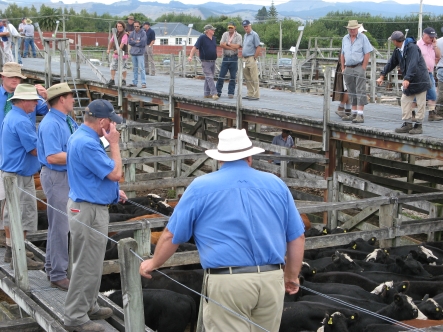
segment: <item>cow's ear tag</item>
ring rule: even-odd
[[[441,310],[437,307],[436,310],[438,312]]]
[[[404,285],[401,287],[404,289],[407,287]]]
[[[352,248],[355,250],[357,246],[355,243],[354,246]]]
[[[344,234],[345,233],[348,231],[344,230]]]
[[[356,318],[352,315],[351,318],[353,320]]]
[[[325,228],[323,231],[324,234],[327,234],[327,230]]]
[[[332,325],[333,324],[333,320],[332,317],[331,317],[328,322],[329,325]]]

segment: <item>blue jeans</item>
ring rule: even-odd
[[[224,84],[224,80],[228,71],[229,71],[230,78],[228,88],[228,95],[234,95],[236,82],[236,77],[238,69],[238,58],[237,54],[232,56],[224,56],[222,62],[219,74],[219,77],[217,81],[216,88],[218,95],[222,93],[223,86]]]
[[[141,79],[141,83],[146,85],[146,76],[144,62],[144,56],[143,54],[141,55],[132,55],[133,69],[134,73],[133,84],[136,85],[138,84],[138,73],[140,70]]]
[[[31,46],[32,51],[34,59],[36,56],[36,50],[34,42],[34,38],[30,38],[26,37],[24,43],[24,52],[23,57],[26,58],[28,54],[29,46]]]

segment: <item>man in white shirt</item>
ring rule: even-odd
[[[8,42],[4,43],[4,45],[5,53],[10,50],[11,52],[11,60],[7,62],[15,62],[15,57],[16,59],[17,54],[15,54],[15,45],[13,36],[14,37],[20,37],[20,35],[16,28],[10,23],[9,23],[8,19],[5,18],[1,21],[3,21],[3,25],[5,29],[4,31],[8,31],[9,33],[8,38]],[[18,52],[18,61],[16,61],[20,64],[22,63],[21,60],[20,52]],[[17,38],[17,42],[21,41]]]

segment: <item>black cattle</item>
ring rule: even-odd
[[[349,244],[344,247],[347,248],[355,250],[364,251],[368,253],[371,253],[374,249],[378,249],[375,245],[377,240],[375,237],[371,237],[368,241],[365,240],[361,238],[357,239],[353,241]]]
[[[396,262],[390,256],[389,250],[385,249],[375,249],[374,251],[368,254],[367,255],[364,259],[365,262],[369,262],[386,264]],[[354,258],[352,255],[351,257],[355,259],[361,259],[359,258]]]
[[[443,318],[443,310],[441,305],[435,300],[431,298],[428,298],[416,304],[418,308],[428,319],[437,320],[442,320]]]
[[[303,262],[302,265],[302,267],[300,271],[300,275],[307,279],[311,278],[313,276],[317,273],[317,268],[313,267],[308,263],[307,262]]]
[[[304,301],[320,303],[347,309],[349,306],[345,304],[355,305],[361,308],[375,312],[385,307],[388,304],[373,301],[365,299],[361,299],[353,296],[346,296],[338,294],[330,294],[326,297],[319,295],[309,295],[303,296],[298,300],[302,302]]]
[[[406,245],[408,246],[393,247],[389,249],[391,256],[406,256],[411,253],[415,259],[424,264],[431,264],[435,263],[438,264],[442,264],[443,260],[438,257],[433,251],[442,251],[436,248],[432,249],[432,247],[428,248],[422,245]]]
[[[429,277],[433,276],[424,269],[422,264],[416,260],[410,254],[404,259],[397,257],[395,263],[383,264],[370,262],[360,261],[355,261],[356,264],[364,269],[364,271],[374,271],[387,272],[405,275],[406,276],[412,276]]]
[[[322,234],[323,233],[314,227],[313,227],[309,229],[304,232],[305,237],[312,237],[321,236]]]
[[[160,332],[179,332],[184,331],[190,322],[191,326],[190,331],[194,331],[194,323],[196,319],[196,305],[193,299],[189,296],[166,290],[157,290],[143,289],[143,300],[145,324],[153,330]],[[121,307],[123,307],[123,299],[121,291],[114,291],[108,295],[109,299]]]
[[[335,283],[356,285],[362,288],[367,291],[371,291],[375,288],[381,283],[386,281],[390,279],[386,279],[378,283],[359,274],[350,272],[333,272],[318,273],[309,281],[316,283]]]
[[[434,296],[428,296],[430,297],[437,303],[441,306],[443,307],[443,293],[439,293],[441,294],[438,294]]]
[[[176,270],[164,269],[159,272],[155,270],[152,274],[152,279],[142,278],[142,287],[146,289],[165,289],[173,291],[177,293],[188,295],[192,297],[198,308],[200,303],[200,296],[179,284],[182,284],[199,293],[202,291],[203,275],[203,270]],[[171,278],[166,277],[164,274],[165,274]]]
[[[333,256],[337,250],[341,253],[346,254],[353,259],[365,260],[368,255],[369,254],[365,251],[356,250],[352,249],[336,248],[334,249],[323,249],[319,252],[316,254],[315,259],[320,259],[328,257],[329,258]]]
[[[397,294],[394,298],[393,303],[384,307],[376,312],[377,314],[385,316],[398,321],[404,320],[417,319],[426,319],[426,316],[424,316],[413,302],[411,298],[403,294]],[[360,313],[356,323],[349,328],[349,332],[359,332],[364,331],[369,325],[376,324],[383,324],[387,323],[387,322],[375,316],[364,313]],[[381,329],[380,331],[386,331]]]
[[[139,215],[134,214],[120,213],[109,213],[109,222],[111,223],[116,222],[127,221],[130,219],[137,217]]]
[[[332,257],[332,261],[330,264],[323,268],[318,270],[317,272],[319,273],[323,272],[340,271],[355,271],[362,272],[363,268],[354,262],[347,254],[343,254],[338,251],[336,251],[334,255]]]
[[[356,320],[356,316],[352,315],[348,317],[342,313],[337,311],[330,315],[326,313],[322,322],[322,326],[316,332],[348,332],[348,327],[353,325]]]
[[[329,295],[338,294],[345,296],[352,296],[359,299],[363,299],[381,303],[388,304],[392,302],[394,298],[394,295],[398,293],[398,287],[394,287],[394,282],[388,282],[380,284],[371,291],[367,291],[356,285],[333,283],[314,283],[301,279],[300,281],[303,287],[300,290],[301,296],[317,294],[315,292]]]
[[[326,313],[332,313],[339,311],[337,307],[315,302],[301,301],[296,302],[285,302],[284,305],[280,327],[279,332],[316,331],[321,325],[321,323]],[[349,310],[342,309],[341,312],[348,316],[352,316],[353,312]]]

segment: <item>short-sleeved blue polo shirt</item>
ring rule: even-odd
[[[284,264],[287,243],[301,236],[304,232],[304,225],[294,203],[291,193],[283,181],[274,175],[253,169],[243,160],[224,163],[220,170],[197,178],[187,188],[168,223],[167,228],[173,235],[172,243],[177,244],[188,241],[193,234],[199,252],[202,268],[213,268],[231,266],[248,266],[272,264]]]
[[[79,128],[68,140],[67,153],[67,163],[68,181],[70,188],[69,197],[76,202],[87,202],[104,205],[117,203],[119,196],[119,187],[118,183],[107,178],[107,176],[114,168],[115,162],[108,157],[104,149],[100,143],[100,139],[97,133],[91,128],[83,124]]]
[[[217,45],[215,36],[213,36],[211,40],[206,34],[204,34],[199,37],[194,46],[199,50],[199,58],[203,61],[212,61],[217,59]]]
[[[29,153],[37,147],[37,134],[34,125],[26,112],[16,106],[13,105],[11,111],[6,115],[1,126],[0,133],[1,140],[0,147],[0,170],[7,172],[16,173],[22,176],[33,176],[40,168],[40,164],[37,157]]]
[[[43,119],[39,125],[38,132],[38,142],[37,147],[38,159],[41,164],[53,170],[64,172],[68,169],[66,165],[61,165],[51,164],[47,162],[47,157],[62,152],[67,152],[67,142],[71,134],[71,130],[67,122],[67,118],[70,118],[73,127],[72,129],[73,133],[78,127],[77,123],[70,116],[63,113],[52,107],[48,114]]]

